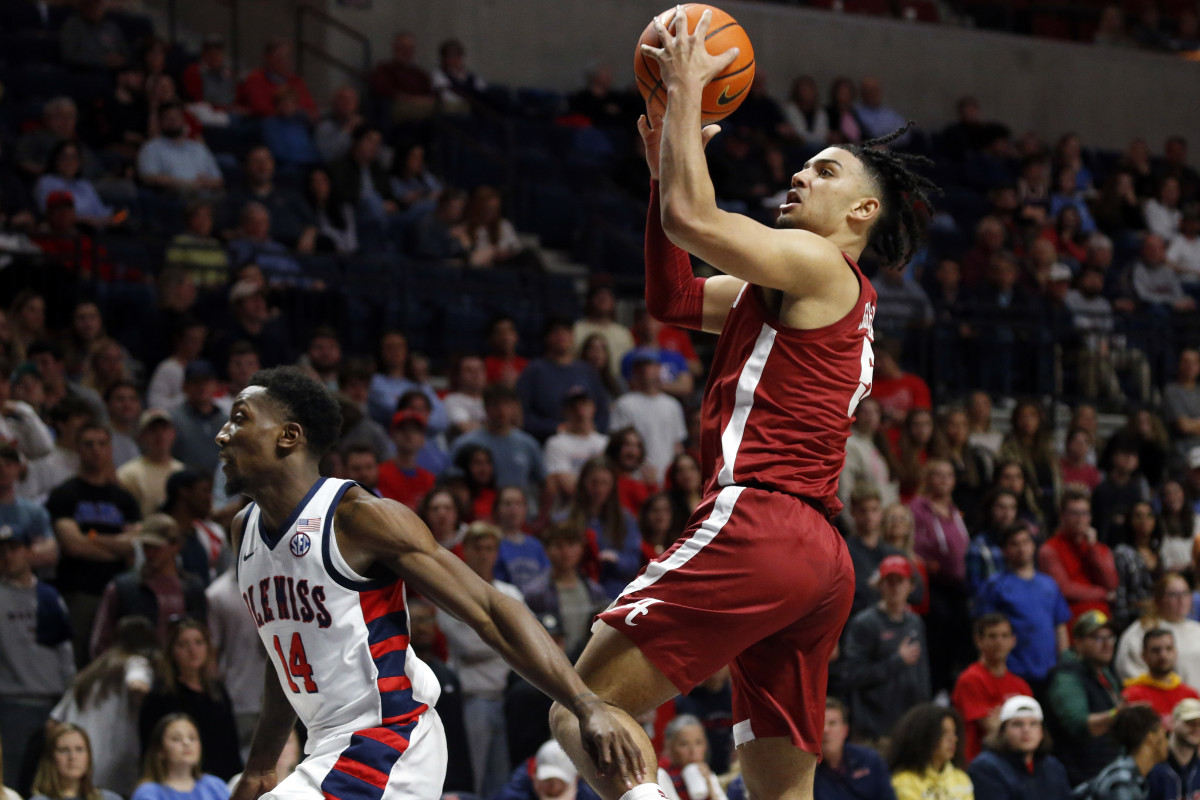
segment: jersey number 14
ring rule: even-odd
[[[302,680],[306,693],[316,693],[319,689],[312,677],[313,669],[308,662],[303,642],[299,631],[292,634],[289,654],[285,656],[279,636],[275,634],[273,643],[283,668],[283,674],[287,681],[290,690],[294,693],[300,693],[300,689],[293,677]]]

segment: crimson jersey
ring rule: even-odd
[[[731,485],[750,485],[818,500],[832,516],[843,508],[837,497],[838,478],[845,461],[845,447],[856,405],[871,392],[874,358],[872,347],[877,294],[854,261],[847,255],[846,260],[860,282],[861,292],[853,309],[837,322],[818,329],[804,330],[784,326],[765,308],[757,287],[747,284],[732,305],[720,335],[703,404],[701,446],[704,474],[710,475],[706,493]]]

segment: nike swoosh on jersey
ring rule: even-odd
[[[258,551],[254,550],[253,549],[250,553],[246,554],[241,558],[243,562],[248,560]]]

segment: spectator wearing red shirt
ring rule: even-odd
[[[236,105],[246,108],[251,115],[259,117],[270,117],[275,115],[275,97],[280,87],[286,85],[294,91],[298,105],[315,122],[319,111],[304,80],[292,70],[290,45],[282,39],[271,39],[265,47],[263,66],[247,75],[237,90]]]
[[[1009,697],[1020,695],[1032,697],[1032,691],[1027,682],[1007,669],[1007,659],[1016,644],[1011,624],[1001,613],[990,613],[982,616],[974,622],[974,642],[982,657],[959,675],[953,690],[952,703],[964,719],[965,757],[970,762],[982,751],[984,739],[999,727],[999,709]]]
[[[1063,486],[1074,485],[1081,486],[1091,492],[1101,483],[1103,476],[1096,466],[1089,461],[1094,458],[1094,444],[1093,435],[1084,428],[1076,427],[1069,430],[1065,442],[1065,452],[1060,461],[1060,468]]]
[[[401,31],[395,35],[392,47],[392,59],[378,64],[372,71],[369,78],[370,90],[376,97],[393,101],[393,116],[398,121],[407,121],[423,119],[432,115],[436,104],[436,96],[433,90],[430,74],[415,63],[417,40],[411,32]]]
[[[106,282],[112,281],[116,275],[116,268],[104,246],[98,244],[89,236],[80,232],[73,194],[67,191],[53,191],[46,199],[46,220],[44,228],[33,237],[33,241],[46,255],[72,273],[88,277],[98,277]],[[136,280],[142,276],[138,270],[122,270],[121,279]]]
[[[603,455],[612,466],[617,476],[617,489],[620,505],[633,514],[638,514],[642,506],[650,496],[658,491],[657,476],[652,466],[647,463],[645,445],[641,436],[633,427],[625,427],[611,433]]]
[[[1097,531],[1091,524],[1090,502],[1086,491],[1072,488],[1064,491],[1060,507],[1060,526],[1057,532],[1045,542],[1038,555],[1038,568],[1056,581],[1069,604],[1073,618],[1093,608],[1110,617],[1109,599],[1113,598],[1120,581],[1111,550],[1097,540]]]
[[[425,415],[413,410],[396,411],[391,421],[389,432],[396,449],[395,457],[380,465],[377,490],[383,497],[397,501],[415,510],[423,498],[434,486],[436,478],[433,473],[417,465],[417,455],[425,445],[427,422]]]
[[[883,426],[893,447],[898,443],[900,427],[911,409],[932,409],[930,389],[925,381],[915,374],[904,372],[899,365],[900,352],[899,343],[893,340],[876,342],[874,377],[870,395],[879,404],[882,414]]]
[[[506,316],[498,316],[492,320],[488,331],[490,354],[485,357],[486,378],[489,384],[502,383],[511,388],[515,387],[517,380],[528,364],[528,360],[516,354],[516,350],[519,340],[518,328],[513,318]]]
[[[1142,655],[1147,668],[1146,672],[1125,681],[1122,698],[1130,704],[1141,703],[1149,704],[1163,719],[1164,728],[1172,726],[1171,715],[1176,705],[1185,698],[1200,699],[1200,694],[1193,688],[1184,683],[1176,670],[1177,652],[1174,635],[1169,629],[1155,628],[1144,633]]]

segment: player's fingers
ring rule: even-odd
[[[672,21],[673,32],[677,36],[682,36],[687,34],[687,26],[688,20],[686,12],[682,5],[676,5],[675,14]]]
[[[663,21],[661,17],[657,16],[652,20],[652,24],[660,40],[664,44],[674,37],[673,36],[668,29],[668,24]]]
[[[719,66],[716,74],[718,74],[733,63],[738,57],[741,51],[736,47],[732,47],[716,57]]]
[[[721,126],[714,124],[703,126],[702,133],[702,144],[706,147],[711,140],[721,131]]]
[[[691,35],[695,38],[703,41],[707,34],[711,24],[712,16],[712,9],[706,9],[702,14],[697,24],[695,29]]]
[[[654,47],[648,44],[642,44],[641,47],[643,53],[653,58],[657,61],[662,61],[665,55],[665,49]]]

